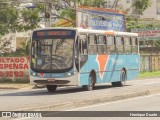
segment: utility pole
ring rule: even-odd
[[[51,27],[51,8],[52,10],[51,0],[46,0],[45,3],[45,27]]]

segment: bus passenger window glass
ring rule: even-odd
[[[138,53],[138,43],[137,38],[132,38],[132,53]],[[142,44],[143,46],[143,42],[142,40]]]
[[[98,54],[106,54],[106,36],[101,36],[103,35],[97,37],[98,39],[97,38],[98,44]]]
[[[122,37],[116,37],[116,42],[117,52],[119,53],[123,53],[124,52],[123,39]]]
[[[107,43],[107,52],[110,53],[115,53],[116,52],[115,49],[115,45],[114,38],[115,40],[114,36],[108,36],[106,37]]]
[[[104,44],[104,36],[98,36],[97,39],[98,44]]]
[[[124,37],[125,49],[125,53],[132,53],[132,48],[130,40],[132,38],[128,37]]]
[[[107,45],[114,45],[114,37],[112,36],[107,36]]]
[[[139,39],[135,38],[135,44],[138,45],[138,40]]]
[[[144,47],[144,41],[139,41],[139,45],[140,47]]]
[[[79,38],[79,48],[80,54],[87,54],[88,51],[87,46],[87,35],[80,35]]]
[[[97,54],[97,46],[96,35],[89,35],[89,54]]]

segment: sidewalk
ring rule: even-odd
[[[37,88],[35,86],[28,83],[27,85],[26,83],[22,84],[10,83],[0,83],[0,89],[32,89]]]

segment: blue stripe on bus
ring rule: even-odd
[[[123,68],[125,68],[127,73],[127,80],[129,80],[133,79],[137,77],[139,72],[139,55],[135,54],[129,55],[124,54],[126,55],[109,55],[109,58],[108,63],[104,71],[108,71],[104,73],[103,78],[101,78],[100,72],[96,72],[96,83],[102,83],[109,82],[120,81],[120,73]],[[80,76],[80,85],[87,85],[88,83],[89,73],[90,75],[91,70],[99,71],[99,65],[96,60],[97,56],[98,55],[89,55],[88,58],[87,62],[82,66]]]

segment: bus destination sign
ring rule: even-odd
[[[37,36],[68,36],[66,35],[70,36],[71,35],[71,31],[38,31],[37,34]]]
[[[68,38],[74,38],[75,36],[75,30],[62,30],[53,29],[49,30],[44,30],[34,31],[33,33],[33,37],[32,35],[33,39],[39,39],[37,38],[44,39],[46,38],[47,39],[52,39],[54,37],[55,38],[59,38],[63,37]]]

